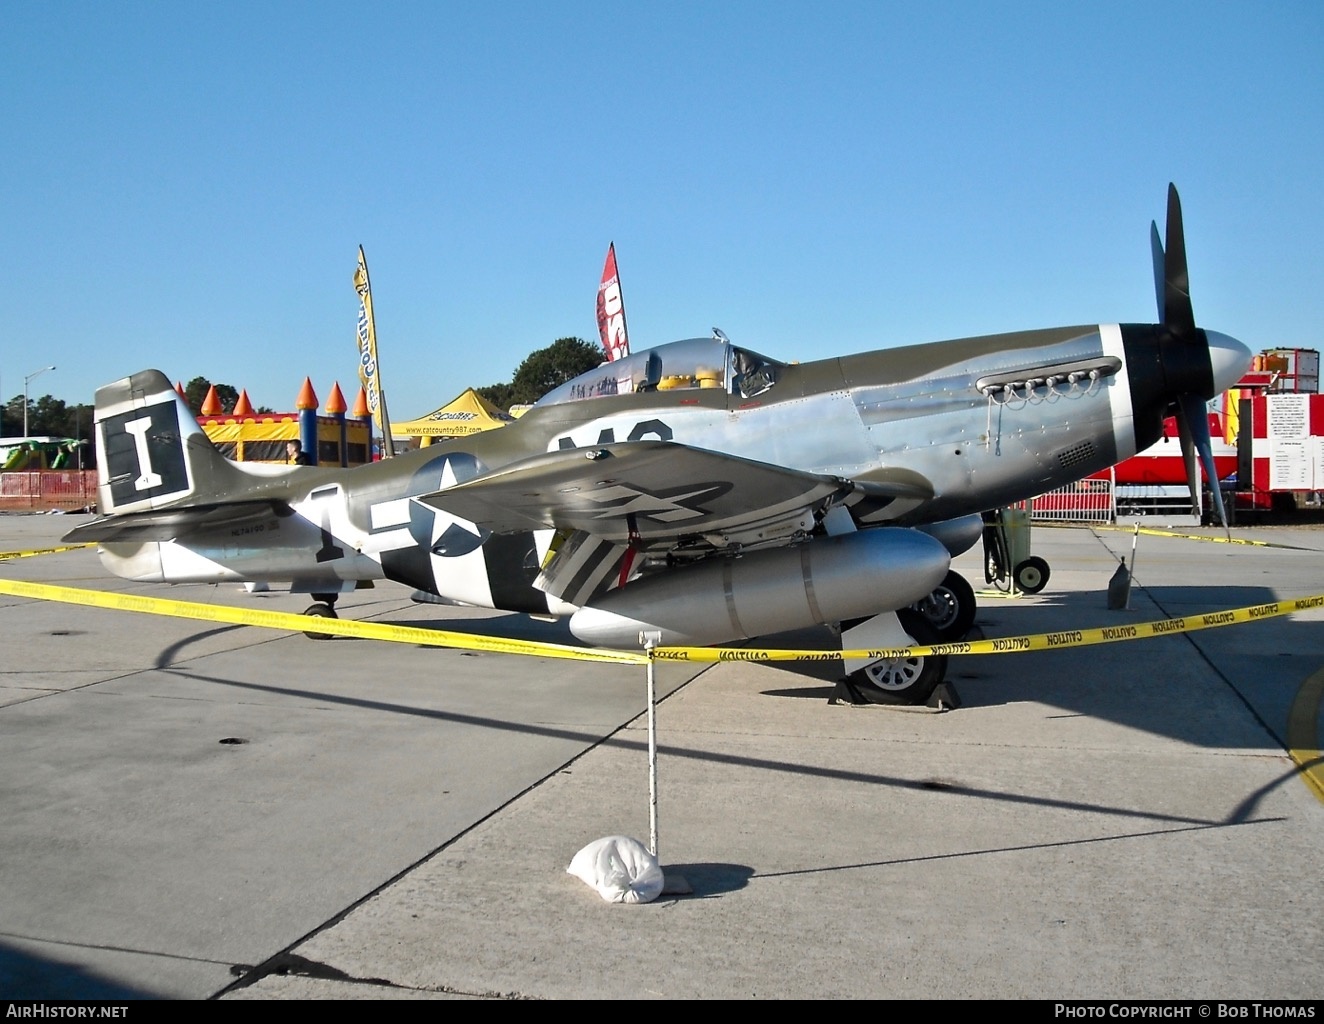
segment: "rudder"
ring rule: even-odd
[[[218,500],[233,469],[202,431],[186,403],[162,372],[147,370],[99,388],[95,396],[95,426],[99,455],[99,498],[101,514],[119,514],[153,510],[188,502]]]

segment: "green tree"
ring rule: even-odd
[[[33,436],[89,437],[91,430],[92,417],[90,404],[70,405],[48,394],[35,399],[29,398],[27,409],[27,432]],[[23,395],[15,396],[5,403],[0,418],[0,426],[5,436],[17,436],[23,433],[24,425]]]
[[[514,404],[533,403],[563,383],[597,367],[604,360],[601,348],[576,337],[562,337],[547,347],[531,352],[517,368],[510,384],[497,384],[475,389],[484,397],[506,411]]]
[[[515,404],[513,396],[513,387],[507,383],[502,383],[475,388],[476,393],[504,411],[508,411],[511,405]]]
[[[209,390],[214,384],[204,376],[197,376],[188,382],[185,388],[185,399],[191,410],[195,416],[201,415],[201,409]],[[238,399],[239,393],[233,386],[226,384],[215,384],[217,396],[221,403],[223,409],[227,412],[233,409]]]
[[[0,436],[18,436],[22,434],[23,430],[22,422],[23,418],[23,395],[20,393],[15,395],[0,407]]]

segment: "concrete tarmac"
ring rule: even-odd
[[[0,597],[0,996],[11,998],[772,998],[1321,999],[1323,789],[1286,752],[1318,774],[1324,670],[1324,611],[1130,643],[950,659],[961,708],[943,714],[828,705],[835,664],[660,665],[659,850],[667,874],[684,876],[694,892],[644,905],[611,905],[564,870],[577,849],[603,835],[649,836],[643,670],[302,635]],[[1140,536],[1129,611],[1107,609],[1106,584],[1133,539],[1124,531],[1036,528],[1032,543],[1053,574],[1041,595],[982,599],[977,628],[990,637],[1128,624],[1324,592],[1324,530],[1236,529],[1233,535],[1297,547],[1249,547]],[[135,586],[106,576],[91,550],[0,562],[0,577],[297,612],[308,598],[219,587]],[[342,598],[343,616],[567,641],[563,627],[506,615],[415,604],[389,583]],[[49,545],[81,516],[0,516],[0,552]],[[983,556],[974,551],[955,566],[979,587]],[[827,631],[805,631],[793,644],[829,643]]]

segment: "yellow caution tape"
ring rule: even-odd
[[[94,543],[82,543],[78,544],[17,551],[0,552],[0,561],[21,558],[57,553],[97,546]]]
[[[310,632],[448,648],[615,664],[647,664],[650,659],[701,662],[744,661],[833,661],[846,658],[873,660],[961,654],[1004,653],[1093,645],[1203,630],[1324,607],[1324,594],[1231,610],[1130,625],[894,649],[827,651],[673,647],[655,648],[645,654],[574,647],[380,623],[338,619],[128,595],[21,581],[0,580],[0,594],[118,610],[299,632]],[[1324,769],[1313,732],[1324,689],[1323,669],[1306,682],[1293,707],[1289,727],[1289,751],[1315,795],[1324,803]],[[95,545],[85,544],[0,554],[0,559],[54,553]]]
[[[0,594],[117,610],[301,632],[312,632],[422,645],[605,663],[646,664],[649,658],[643,653],[577,648],[564,645],[526,641],[372,622],[306,616],[301,614],[243,609],[234,607],[138,596],[10,580],[0,580]]]
[[[1280,543],[1217,535],[1199,535],[1168,531],[1151,528],[1142,528],[1137,531],[1130,531],[1149,536],[1156,536],[1233,545],[1310,551],[1315,549],[1306,548]]]
[[[431,646],[604,663],[647,664],[651,654],[587,648],[371,622],[307,616],[300,614],[247,609],[0,579],[0,594],[117,610],[301,632],[311,632]],[[755,662],[789,661],[798,662],[898,659],[929,656],[1015,653],[1096,645],[1178,634],[1287,615],[1324,606],[1324,594],[1234,609],[1136,624],[899,648],[849,649],[841,651],[668,646],[651,649],[652,659],[697,662],[751,661]]]
[[[1034,522],[1034,527],[1066,528],[1075,529],[1086,528],[1091,530],[1112,531],[1151,536],[1164,537],[1233,545],[1305,551],[1319,551],[1315,549],[1281,543],[1217,535],[1198,535],[1151,528],[1120,525],[1090,524],[1077,525],[1065,523],[1054,523]]]
[[[780,649],[661,647],[653,650],[656,659],[701,662],[744,661],[817,661],[845,659],[874,661],[929,656],[1010,653],[1086,646],[1184,633],[1286,615],[1313,608],[1324,608],[1324,594],[1241,608],[1131,625],[1109,626],[1089,629],[902,648],[854,649],[837,652]]]

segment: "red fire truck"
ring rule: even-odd
[[[1318,506],[1324,486],[1324,396],[1319,393],[1319,351],[1300,349],[1276,349],[1258,356],[1251,376],[1268,376],[1268,382],[1253,381],[1252,386],[1235,388],[1228,396],[1229,408],[1236,408],[1236,418],[1229,428],[1237,443],[1236,508],[1237,513],[1282,512]]]
[[[1324,487],[1324,395],[1319,394],[1319,350],[1310,349],[1270,349],[1255,358],[1252,368],[1235,388],[1211,402],[1208,411],[1215,468],[1232,514],[1245,516],[1268,512],[1286,512],[1303,507],[1318,507]],[[1114,503],[1119,515],[1158,511],[1190,510],[1190,498],[1175,418],[1165,420],[1163,439],[1145,451],[1094,477],[1114,482]]]

